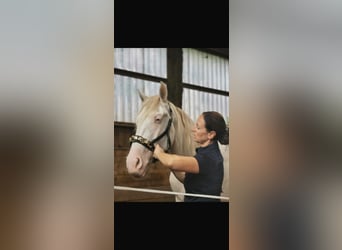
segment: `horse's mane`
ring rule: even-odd
[[[175,129],[175,133],[174,135],[175,137],[174,142],[171,148],[172,153],[178,154],[181,155],[194,155],[195,153],[196,144],[193,140],[191,133],[192,127],[193,129],[194,124],[193,120],[181,109],[180,108],[175,106],[173,103],[169,102],[171,110],[172,110],[174,122],[173,123]]]

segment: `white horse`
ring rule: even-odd
[[[136,134],[130,137],[131,145],[126,161],[126,166],[129,174],[139,177],[144,177],[148,170],[149,164],[153,159],[153,155],[154,143],[158,143],[164,150],[174,154],[190,156],[195,155],[195,149],[198,145],[193,140],[191,133],[194,123],[192,119],[181,109],[177,107],[167,99],[168,93],[166,84],[161,82],[159,95],[151,96],[146,96],[139,90],[139,95],[142,101],[142,106],[138,114],[136,121]],[[223,145],[219,144],[224,160],[224,177],[221,196],[228,196],[229,186],[229,149],[228,145]],[[180,180],[184,179],[185,172],[175,171],[170,172],[169,180],[172,191],[181,193],[185,193],[185,189],[183,184]],[[177,202],[184,201],[184,195],[176,195],[175,200]]]

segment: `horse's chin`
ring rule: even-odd
[[[134,177],[134,178],[141,179],[145,177],[147,172],[147,171],[144,167],[144,170],[137,172],[130,173],[130,175]]]
[[[145,177],[147,171],[144,169],[142,169],[131,171],[128,169],[128,174],[135,178],[141,179],[141,178]]]

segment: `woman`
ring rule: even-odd
[[[172,170],[185,172],[184,185],[186,193],[220,196],[222,189],[222,185],[224,174],[223,158],[219,148],[218,141],[222,144],[227,145],[229,142],[229,133],[224,119],[220,113],[213,111],[206,112],[203,112],[198,118],[192,131],[193,133],[194,139],[199,145],[194,156],[184,156],[165,153],[163,149],[157,144],[154,151],[154,157],[158,159],[161,163]],[[221,200],[219,199],[205,198],[185,195],[184,202],[216,202]]]

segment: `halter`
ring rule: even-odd
[[[169,133],[169,130],[171,126],[172,122],[172,112],[169,102],[169,108],[170,118],[167,125],[166,129],[160,135],[154,139],[150,141],[147,139],[139,135],[133,135],[129,137],[129,139],[130,145],[135,142],[136,142],[142,145],[152,152],[154,152],[155,147],[154,144],[156,142],[166,135],[167,137],[167,141],[168,145],[167,148],[166,152],[167,151],[170,149],[171,145],[171,141]]]

